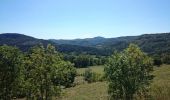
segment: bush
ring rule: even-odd
[[[157,65],[155,66],[160,67],[161,64],[162,66],[162,62],[161,59],[154,59],[154,65]]]
[[[84,78],[84,80],[88,82],[89,83],[100,81],[104,80],[103,79],[102,75],[98,73],[92,72],[92,71],[89,67],[86,71],[85,69]]]

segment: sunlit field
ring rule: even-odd
[[[92,71],[100,74],[104,74],[104,66],[91,66],[87,68],[77,68],[77,72],[78,74],[82,74],[86,71],[85,70],[89,68],[93,70]]]
[[[105,82],[99,82],[91,83],[89,84],[84,82],[84,83],[81,84],[71,88],[65,89],[62,98],[59,99],[62,100],[106,100],[108,96],[107,91],[107,83]],[[151,83],[151,88],[150,92],[153,100],[168,100],[170,97],[170,65],[163,65],[160,67],[155,67],[154,70],[153,75],[154,73],[155,77],[152,84]],[[89,67],[94,71],[99,73],[103,73],[102,71],[104,67],[102,66],[96,66],[92,67]],[[81,68],[76,70],[78,70],[78,73],[82,73],[84,72],[86,68]],[[82,78],[78,78],[81,80],[82,80]]]

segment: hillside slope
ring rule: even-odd
[[[134,43],[140,46],[143,51],[149,54],[157,54],[159,55],[163,53],[167,53],[170,52],[170,33],[159,33],[155,34],[146,34],[138,36],[129,36],[113,38],[106,38],[100,37],[87,39],[83,39],[67,40],[50,40],[56,43],[65,44],[79,45],[84,46],[89,46],[99,48],[104,48],[110,51],[106,51],[108,52],[112,52],[113,50],[117,50],[119,51],[125,49],[130,43]]]
[[[130,43],[134,43],[138,45],[143,51],[149,54],[155,54],[160,55],[164,53],[164,54],[168,54],[170,51],[170,33],[152,34],[146,34],[138,36],[130,36],[114,38],[107,38],[99,37],[83,39],[67,40],[56,40],[52,39],[48,40],[38,39],[28,36],[20,34],[14,33],[6,33],[4,34],[0,34],[0,45],[4,45],[5,44],[18,47],[22,50],[25,51],[29,49],[31,47],[40,44],[40,43],[44,45],[45,47],[47,44],[51,44],[55,46],[60,52],[69,53],[73,53],[80,54],[80,53],[96,55],[109,55],[115,50],[120,51],[126,48]]]
[[[103,51],[102,49],[98,49],[94,47],[87,47],[79,45],[58,44],[48,40],[39,39],[32,37],[21,34],[15,33],[2,33],[4,34],[0,34],[0,45],[4,45],[4,44],[12,46],[15,46],[19,48],[23,51],[27,51],[30,47],[32,47],[36,45],[43,44],[45,47],[47,44],[51,44],[54,45],[57,49],[59,51],[65,53],[73,53],[73,52],[78,54],[81,53],[85,53],[98,55],[102,54],[107,55]]]

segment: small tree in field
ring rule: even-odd
[[[108,92],[110,96],[110,99],[116,99],[132,100],[134,99],[134,95],[142,92],[146,93],[147,88],[149,84],[153,77],[150,74],[150,73],[153,69],[152,64],[152,59],[142,52],[139,47],[133,44],[130,44],[129,47],[122,52],[113,54],[109,59],[109,60],[106,65],[105,72],[107,78],[109,83],[109,87]]]

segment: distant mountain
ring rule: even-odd
[[[107,38],[99,37],[83,39],[65,40],[50,40],[56,43],[63,44],[65,44],[70,45],[68,44],[74,45],[89,46],[99,48],[103,48],[108,50],[105,52],[110,52],[107,54],[110,54],[113,50],[117,50],[119,51],[125,49],[130,43],[134,43],[140,46],[143,51],[149,54],[155,54],[170,53],[170,33],[159,33],[155,34],[146,34],[138,36],[128,36],[113,38]]]
[[[5,34],[0,34],[0,45],[4,45],[5,44],[19,47],[21,50],[26,51],[31,47],[37,45],[41,43],[42,44],[45,46],[48,44],[51,44],[55,46],[60,52],[67,53],[71,53],[78,54],[83,53],[87,54],[100,55],[109,55],[115,50],[120,51],[126,48],[130,43],[134,43],[140,46],[143,51],[151,55],[156,54],[160,55],[164,53],[170,53],[170,33],[149,34],[146,34],[138,36],[129,36],[114,38],[108,38],[98,37],[82,39],[66,40],[57,40],[53,39],[47,40],[39,39],[32,37],[20,34],[14,33],[3,33]]]
[[[145,52],[152,55],[153,54],[157,54],[159,55],[165,53],[170,53],[170,33],[158,33],[156,34],[146,34],[138,36],[130,36],[114,38],[111,38],[100,44],[101,47],[102,45],[102,48],[110,48],[116,50],[122,50],[126,48],[130,43],[134,43],[136,44]]]
[[[24,51],[28,50],[30,47],[40,44],[46,45],[50,43],[52,44],[54,44],[50,41],[39,39],[37,39],[33,37],[27,36],[22,34],[14,33],[2,33],[4,34],[0,34],[0,45],[4,45],[4,44],[12,46],[15,46],[19,48]]]
[[[0,45],[4,45],[4,44],[12,46],[15,46],[19,48],[23,51],[27,51],[30,47],[32,47],[36,45],[43,44],[45,47],[47,44],[51,44],[54,45],[57,49],[59,51],[65,53],[83,53],[94,54],[98,55],[101,54],[106,55],[104,51],[103,53],[103,50],[95,48],[96,47],[85,47],[80,45],[62,44],[58,44],[54,42],[47,40],[39,39],[32,37],[21,34],[15,33],[2,33],[4,34],[0,34]]]
[[[107,39],[102,37],[101,37],[97,36],[99,37],[89,38],[81,39],[67,40],[59,39],[61,40],[51,39],[49,40],[52,41],[58,44],[66,44],[75,45],[88,46],[94,46],[101,43],[105,42]]]

